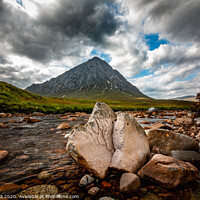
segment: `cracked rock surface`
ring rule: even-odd
[[[76,162],[87,169],[91,172],[96,176],[103,179],[106,175],[109,167],[129,172],[134,172],[138,170],[146,161],[149,154],[149,145],[148,140],[142,127],[138,124],[136,120],[127,114],[121,112],[116,115],[112,109],[107,105],[98,101],[95,106],[88,122],[84,127],[79,125],[75,126],[70,134],[67,145],[67,150],[70,156],[73,157]]]
[[[135,119],[129,115],[121,112],[117,116],[117,120],[114,125],[113,138],[114,147],[115,151],[113,155],[110,167],[120,170],[130,172],[136,172],[146,161],[149,154],[149,145],[148,140],[145,133],[143,129]]]
[[[114,111],[110,107],[103,103],[97,102],[95,106],[87,124],[83,127],[79,125],[75,126],[70,135],[68,140],[67,147],[68,152],[75,160],[79,164],[86,168],[90,171],[96,176],[100,178],[104,178],[105,177],[111,161],[113,152],[114,151],[112,139],[113,128],[113,124],[116,118]]]

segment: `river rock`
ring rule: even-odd
[[[99,191],[99,188],[97,187],[93,187],[89,189],[88,194],[93,195],[91,196],[95,196]]]
[[[34,112],[33,111],[32,116],[45,116],[45,114],[40,112]]]
[[[151,148],[154,146],[156,146],[160,148],[162,152],[162,154],[169,155],[170,155],[170,152],[174,150],[189,150],[198,151],[199,147],[198,142],[194,139],[188,136],[182,134],[176,133],[166,130],[159,129],[155,130],[151,129],[152,130],[146,130],[146,133],[149,141],[150,147]]]
[[[58,188],[57,190],[56,186],[52,185],[37,185],[39,186],[34,186],[29,188],[25,190],[24,190],[17,195],[18,198],[21,199],[21,197],[26,196],[29,198],[22,198],[25,199],[34,200],[43,199],[48,200],[52,200],[56,199],[56,195],[58,194]]]
[[[0,118],[6,118],[7,116],[8,115],[4,113],[0,113]]]
[[[5,150],[1,150],[0,153],[0,161],[4,160],[8,155],[8,152]]]
[[[181,117],[183,118],[176,118],[174,121],[174,125],[178,126],[183,124],[186,125],[191,125],[193,123],[193,119],[191,118],[185,117]]]
[[[90,184],[96,179],[94,178],[87,174],[88,175],[84,175],[81,179],[79,183],[79,186],[85,186]]]
[[[40,172],[38,176],[39,181],[40,180],[44,180],[48,179],[51,175],[48,171],[42,171],[44,172]]]
[[[179,150],[174,150],[176,151],[171,151],[170,156],[177,159],[188,162],[192,163],[197,166],[200,166],[200,153],[199,153],[195,151],[191,151]]]
[[[168,188],[175,188],[180,185],[196,180],[198,177],[198,169],[191,164],[187,162],[184,162],[174,158],[160,154],[156,154],[148,163],[139,170],[138,175],[141,178],[147,178],[155,181],[161,185]]]
[[[169,125],[165,124],[161,122],[158,122],[154,123],[150,125],[150,129],[165,129],[172,130],[172,127]]]
[[[123,192],[132,192],[138,190],[141,185],[139,177],[135,174],[131,173],[125,173],[121,176],[120,181],[120,191]]]
[[[135,119],[131,116],[125,113],[120,112],[117,116],[117,120],[114,125],[113,138],[114,147],[115,151],[113,155],[112,160],[110,166],[112,168],[129,172],[134,172],[140,168],[146,161],[149,154],[149,145],[148,140],[145,133],[143,129]]]
[[[106,197],[102,197],[98,199],[100,200],[116,200],[110,197],[104,196]]]
[[[67,123],[63,122],[65,123],[60,124],[57,128],[58,129],[63,130],[71,128],[71,125]]]
[[[112,156],[114,150],[113,147],[112,136],[113,128],[113,124],[116,118],[114,111],[107,105],[101,102],[97,102],[90,117],[88,122],[84,126],[78,125],[75,126],[70,134],[66,148],[70,156],[79,164],[86,168],[96,176],[103,179],[106,175],[111,162]]]

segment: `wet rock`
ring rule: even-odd
[[[69,116],[61,116],[61,119],[69,119]]]
[[[86,186],[92,183],[95,179],[96,178],[94,178],[89,175],[86,175],[82,177],[79,183],[79,186]]]
[[[175,188],[180,185],[196,180],[198,176],[198,169],[191,164],[190,163],[181,161],[177,159],[159,154],[156,154],[148,163],[139,170],[138,174],[140,178],[147,178],[155,181],[164,187],[171,188]]]
[[[198,151],[199,147],[198,142],[194,139],[188,136],[166,130],[159,129],[155,130],[150,129],[152,130],[146,130],[146,133],[149,141],[150,147],[151,148],[154,146],[156,146],[160,148],[163,154],[168,155],[170,155],[170,152],[174,150],[191,150]]]
[[[0,187],[0,195],[8,195],[17,193],[21,191],[22,189],[19,185],[12,183],[7,183],[1,186]]]
[[[135,174],[131,173],[125,173],[121,176],[120,181],[120,191],[123,192],[132,192],[138,190],[141,185],[139,177]]]
[[[170,154],[170,156],[172,156],[174,158],[184,161],[192,163],[195,165],[200,166],[200,153],[198,153],[194,151],[193,151],[177,150],[176,151],[172,151]]]
[[[8,115],[4,113],[0,113],[0,118],[6,118],[7,116]]]
[[[4,150],[1,150],[0,153],[0,162],[5,159],[8,155],[8,151]]]
[[[178,126],[183,124],[186,125],[192,125],[193,123],[193,119],[191,118],[185,117],[181,117],[183,118],[176,118],[174,121],[174,125]]]
[[[65,123],[65,122],[61,124],[56,128],[61,130],[70,129],[71,127],[71,125],[67,123]]]
[[[113,137],[113,141],[115,152],[114,152],[110,166],[112,168],[129,172],[134,172],[140,168],[146,161],[149,154],[149,145],[148,140],[144,131],[137,121],[129,115],[125,113],[118,113],[117,118],[117,120],[114,125]]]
[[[27,119],[27,123],[36,123],[41,121],[41,120],[28,117]]]
[[[164,124],[161,122],[158,122],[154,123],[150,125],[150,129],[166,129],[171,130],[172,128],[170,125]]]
[[[78,120],[74,117],[72,117],[67,120],[69,121],[74,121]]]
[[[34,200],[38,200],[39,198],[47,200],[53,200],[51,199],[55,200],[56,199],[55,197],[58,193],[58,188],[57,190],[56,186],[52,185],[37,185],[39,186],[34,186],[23,191],[18,194],[17,196],[20,200],[20,196],[26,196],[31,198],[23,198],[25,199]]]
[[[141,121],[140,124],[150,124],[152,122],[148,121]]]
[[[89,119],[89,120],[84,127],[80,125],[75,126],[70,134],[66,148],[70,156],[79,164],[86,168],[98,177],[103,179],[106,175],[112,158],[113,150],[112,134],[113,130],[113,124],[116,117],[115,113],[110,107],[103,103],[97,102]]]
[[[32,116],[45,116],[45,114],[40,112],[34,112],[33,111]]]
[[[93,187],[89,189],[91,190],[87,191],[89,192],[87,193],[91,195],[94,196],[99,192],[99,188],[97,187]]]
[[[41,180],[45,180],[49,178],[50,178],[51,174],[47,171],[42,171],[44,172],[40,172],[38,176],[38,179]]]

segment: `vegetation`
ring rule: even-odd
[[[46,113],[53,113],[78,112],[92,112],[93,107],[97,100],[77,99],[72,99],[49,97],[43,97],[26,91],[4,82],[0,82],[0,112],[9,112],[14,113],[18,112],[23,113],[31,113],[35,111]],[[166,110],[185,109],[191,109],[192,104],[194,103],[186,101],[170,100],[160,100],[141,98],[137,98],[129,100],[116,101],[101,99],[97,99],[106,103],[110,106],[116,111],[133,110],[145,110],[151,107],[156,107],[160,109]]]

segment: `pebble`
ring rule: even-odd
[[[44,172],[40,172],[38,176],[38,179],[41,180],[45,180],[49,178],[51,176],[49,172],[47,171],[42,171]]]
[[[99,188],[97,187],[93,187],[89,189],[91,190],[87,191],[89,192],[87,193],[91,195],[94,196],[99,192]]]
[[[95,179],[96,178],[94,178],[87,174],[88,175],[83,176],[80,181],[79,184],[79,186],[85,186],[92,183]]]

